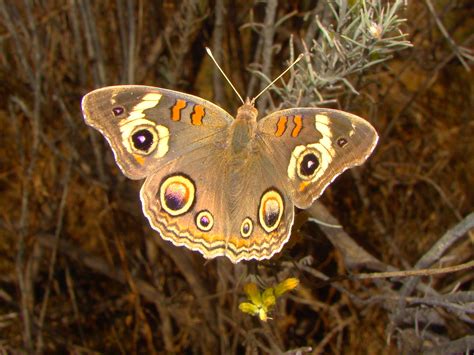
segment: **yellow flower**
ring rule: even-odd
[[[261,296],[260,292],[259,292],[256,284],[254,283],[249,283],[244,286],[244,291],[245,291],[247,295],[249,300],[253,303],[257,305],[257,304],[261,304]]]
[[[298,286],[299,280],[295,278],[288,278],[274,287],[267,288],[262,292],[259,291],[257,285],[254,283],[249,283],[244,286],[244,290],[250,302],[243,302],[239,304],[239,309],[243,312],[254,316],[258,315],[262,321],[267,321],[269,311],[276,303],[277,298],[286,292],[290,291]]]
[[[259,307],[253,303],[243,302],[239,304],[239,308],[242,312],[247,313],[253,315],[255,315],[259,313]]]
[[[276,297],[278,297],[284,293],[285,293],[292,290],[298,286],[299,284],[299,279],[295,278],[289,278],[279,283],[275,288],[275,293]]]

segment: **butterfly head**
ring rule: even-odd
[[[247,98],[244,104],[238,108],[237,113],[236,120],[240,120],[250,122],[256,122],[257,120],[258,115],[258,111],[255,107],[253,101],[252,101],[248,98]]]

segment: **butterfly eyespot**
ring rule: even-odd
[[[173,175],[164,179],[160,186],[159,194],[161,206],[165,212],[172,216],[179,216],[189,211],[194,203],[195,197],[195,187],[193,181],[188,177],[184,175]]]
[[[134,148],[142,152],[147,153],[153,145],[155,140],[154,134],[148,129],[138,129],[140,130],[134,132],[131,137],[132,143]]]
[[[124,108],[120,106],[119,106],[112,108],[112,112],[116,117],[122,115],[124,112]]]
[[[163,157],[169,151],[169,131],[167,127],[163,125],[156,125],[151,121],[143,119],[136,119],[132,120],[124,120],[124,123],[119,123],[122,136],[122,140],[123,144],[129,153],[136,154],[143,156],[152,154],[156,157]]]
[[[253,230],[253,224],[252,220],[248,217],[244,219],[241,225],[240,232],[240,233],[243,238],[247,238],[252,234]]]
[[[158,137],[158,133],[155,127],[151,125],[138,125],[132,128],[130,133],[129,133],[126,146],[130,153],[142,155],[148,155],[155,151],[157,145],[159,145],[160,141]],[[128,133],[124,132],[124,139]]]
[[[319,173],[321,169],[324,169],[324,161],[321,161],[321,154],[319,150],[314,146],[298,146],[293,150],[288,168],[288,175],[291,180],[295,180],[297,177],[305,181],[311,180]]]
[[[302,159],[299,162],[299,175],[302,175],[306,177],[312,177],[319,166],[319,160],[317,156],[312,152],[308,152],[310,153],[303,155]]]
[[[348,144],[348,140],[344,137],[339,137],[341,138],[338,138],[336,142],[339,147],[342,148]]]
[[[300,179],[307,182],[312,181],[321,175],[327,168],[332,156],[329,150],[320,143],[313,143],[315,144],[302,145],[296,146],[291,153],[290,161],[288,164],[288,177],[292,180]]]
[[[196,216],[195,221],[197,227],[201,230],[206,232],[211,230],[214,224],[214,220],[213,216],[209,211],[205,210],[199,212]]]
[[[269,233],[277,229],[280,223],[284,210],[284,206],[283,199],[281,195],[278,191],[274,189],[270,189],[263,194],[260,200],[259,211],[259,222],[263,229],[268,233]]]

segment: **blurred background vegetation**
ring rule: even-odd
[[[16,1],[0,0],[0,323],[0,352],[141,353],[456,353],[474,349],[473,211],[474,201],[474,82],[473,77],[474,5],[471,0],[357,0],[259,1],[199,0],[169,1],[118,0]],[[305,58],[256,103],[261,113],[297,105],[339,108],[367,118],[377,129],[381,137],[377,149],[365,165],[340,176],[310,210],[298,211],[291,241],[271,261],[232,264],[226,259],[204,260],[199,254],[170,245],[152,231],[142,214],[138,197],[140,183],[123,178],[103,137],[84,124],[80,110],[81,97],[92,89],[108,85],[130,83],[157,86],[192,93],[217,103],[233,114],[240,103],[204,52],[207,45],[242,94],[252,97],[302,52]],[[266,322],[240,311],[238,305],[246,299],[244,285],[254,281],[262,291],[290,277],[299,279],[298,288],[279,297]],[[377,272],[418,269],[445,268],[441,273],[419,277],[382,278]],[[326,223],[343,225],[343,230],[316,223],[315,218]],[[362,279],[361,272],[376,277]]]

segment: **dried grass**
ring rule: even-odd
[[[332,10],[322,1],[301,4],[271,1],[260,3],[217,1],[211,4],[189,0],[180,5],[172,1],[154,3],[129,0],[93,2],[83,0],[35,2],[26,0],[20,3],[0,1],[0,124],[2,128],[0,155],[0,352],[146,353],[198,352],[205,353],[298,353],[437,353],[462,352],[474,349],[473,272],[469,262],[473,261],[474,147],[472,52],[474,11],[470,0],[413,2],[396,14],[408,20],[402,27],[415,47],[389,53],[393,58],[367,66],[378,59],[360,56],[356,70],[338,73],[340,81],[312,84],[297,80],[302,66],[258,103],[262,112],[272,107],[294,105],[297,100],[340,107],[370,119],[382,135],[377,150],[365,166],[340,177],[310,211],[299,213],[292,239],[281,254],[268,262],[232,265],[226,260],[205,261],[197,254],[169,245],[152,232],[141,213],[137,195],[139,184],[122,178],[103,139],[83,123],[80,111],[80,97],[95,87],[120,83],[140,83],[185,91],[216,100],[232,113],[239,104],[234,95],[215,72],[203,48],[211,42],[216,56],[237,86],[251,95],[287,66],[287,59],[299,52],[327,54],[324,32],[339,27],[335,15],[345,1],[332,0]],[[277,308],[267,324],[240,312],[237,305],[244,299],[242,284],[255,278],[266,287],[292,275],[302,282],[295,292],[278,300]],[[387,279],[374,272],[450,267],[466,263],[463,270],[413,277],[402,273]],[[344,231],[313,223],[309,217],[344,226]],[[303,84],[318,91],[298,96]],[[310,69],[320,69],[317,58],[311,57]],[[370,272],[373,279],[362,279],[361,272]],[[316,39],[317,51],[311,52],[311,39]]]

